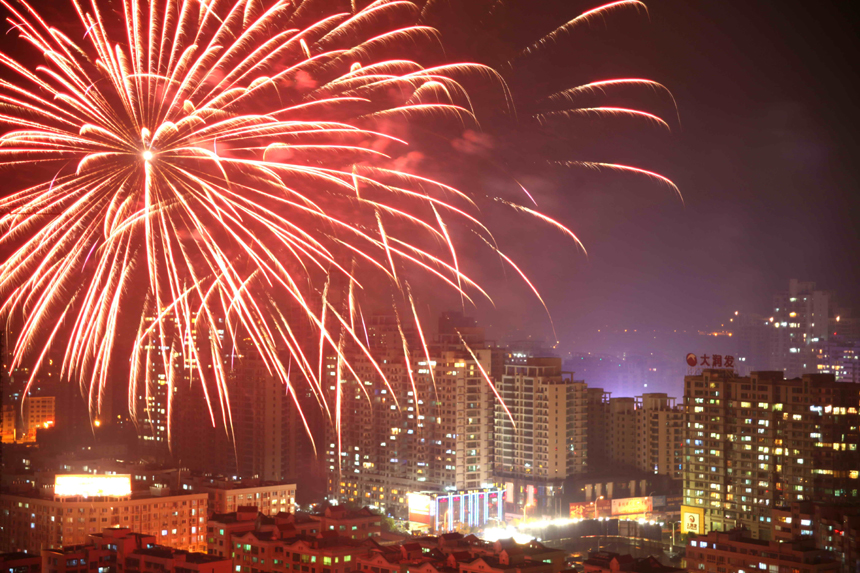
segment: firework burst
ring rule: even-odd
[[[8,129],[0,138],[0,163],[23,185],[0,201],[0,239],[10,253],[0,267],[1,311],[17,334],[11,367],[31,361],[33,381],[51,348],[62,348],[62,376],[80,383],[95,411],[119,362],[129,362],[129,408],[154,385],[148,364],[162,362],[170,398],[181,368],[203,385],[212,422],[219,416],[229,428],[228,365],[221,358],[237,347],[258,357],[295,399],[297,380],[307,384],[334,424],[339,420],[338,403],[328,403],[322,384],[322,348],[337,352],[339,372],[358,378],[344,352],[345,344],[366,357],[385,381],[356,323],[361,301],[385,283],[418,319],[406,276],[415,269],[447,286],[467,303],[489,295],[460,270],[459,248],[448,229],[458,225],[476,233],[540,295],[511,259],[501,252],[480,217],[474,197],[447,184],[397,169],[395,159],[407,153],[408,143],[392,125],[420,122],[481,129],[465,81],[474,77],[514,109],[503,77],[490,67],[467,62],[425,67],[409,56],[440,48],[440,33],[421,22],[431,3],[389,0],[344,3],[282,0],[124,0],[120,3],[69,1],[77,21],[55,25],[24,1],[3,0],[10,26],[44,61],[39,65],[1,53],[0,120]],[[670,127],[664,119],[642,110],[606,107],[575,108],[576,95],[625,82],[665,90],[647,79],[600,80],[550,97],[565,107],[542,114],[540,122],[575,115],[619,115]],[[541,49],[578,24],[625,7],[642,8],[641,2],[615,2],[588,12],[530,46],[524,55]],[[320,363],[314,364],[296,324],[309,323],[319,341]],[[560,223],[532,209],[505,201],[516,209],[577,237]],[[348,285],[348,304],[332,302],[329,284]],[[636,170],[615,164],[580,163],[587,167]]]

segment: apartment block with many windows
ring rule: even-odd
[[[371,317],[367,325],[371,358],[357,349],[346,349],[350,368],[333,352],[324,357],[324,386],[330,403],[341,400],[340,421],[326,426],[324,448],[330,496],[344,501],[377,506],[386,512],[405,517],[407,505],[406,493],[410,491],[431,491],[479,489],[493,482],[494,385],[501,375],[503,352],[485,341],[482,331],[471,319],[450,313],[442,316],[439,337],[425,348],[416,329],[400,323],[395,316],[381,315]]]
[[[208,504],[207,494],[195,494],[139,497],[135,496],[95,498],[2,494],[0,498],[0,552],[21,551],[34,552],[87,543],[90,535],[109,527],[126,527],[154,537],[157,544],[187,550],[206,551],[205,533]]]
[[[707,536],[700,536],[689,541],[686,550],[687,570],[691,572],[724,573],[839,573],[840,563],[828,554],[803,541],[784,543],[776,541],[766,541],[749,537],[748,531],[740,529],[727,532],[712,531]]]
[[[505,482],[508,492],[513,494],[513,499],[506,499],[507,510],[519,512],[531,507],[533,514],[552,515],[559,513],[557,494],[568,477],[585,471],[587,464],[587,387],[584,382],[574,380],[572,372],[561,372],[561,358],[532,358],[505,364],[505,372],[496,386],[504,403],[498,402],[495,407],[495,475],[498,480]]]
[[[685,377],[684,504],[703,511],[703,531],[725,531],[738,526],[746,527],[755,539],[772,539],[773,509],[806,500],[846,503],[860,501],[860,454],[858,450],[860,419],[860,384],[836,383],[832,375],[804,375],[802,379],[785,380],[780,372],[754,372],[748,377],[737,377],[728,370],[705,370],[701,375]]]

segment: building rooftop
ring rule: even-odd
[[[166,559],[172,558],[175,554],[179,553],[179,550],[175,550],[171,548],[162,546],[155,546],[153,547],[137,549],[132,554],[142,555]]]
[[[167,491],[154,493],[150,490],[132,490],[129,495],[96,497],[70,496],[58,496],[57,501],[73,503],[80,503],[82,499],[88,502],[98,502],[118,499],[125,500],[153,500],[180,497],[198,496],[206,496],[205,492],[183,490],[171,491],[166,488],[160,488]],[[31,488],[23,489],[1,488],[0,495],[30,499],[47,500],[55,500],[53,488],[43,488],[39,489]]]
[[[222,476],[198,476],[192,475],[182,479],[182,482],[192,487],[208,488],[222,490],[255,489],[257,488],[289,486],[295,487],[295,482],[277,481],[267,481],[254,479],[240,480],[234,480],[228,477]]]
[[[827,554],[813,545],[811,540],[804,538],[789,542],[767,541],[756,539],[749,537],[749,531],[744,529],[734,529],[727,532],[720,532],[712,531],[706,535],[697,537],[690,540],[689,545],[693,547],[698,547],[703,549],[728,550],[728,544],[738,544],[778,550],[776,554],[782,559],[791,560],[791,554],[802,553],[802,563],[826,563],[832,560]]]
[[[41,559],[40,554],[32,554],[18,551],[20,552],[0,553],[0,562],[8,561],[12,561],[22,559],[29,559],[36,558]]]
[[[236,511],[229,513],[214,513],[209,519],[209,523],[215,522],[223,524],[242,523],[248,523],[252,525],[254,524],[256,517],[249,519],[240,519]]]
[[[482,555],[471,560],[471,563],[480,560],[482,561],[492,568],[501,569],[515,568],[519,569],[540,568],[546,567],[548,565],[542,562],[528,561],[528,560],[513,562],[504,562],[497,557]]]
[[[185,561],[189,563],[201,564],[222,561],[233,561],[228,557],[221,557],[199,552],[187,552],[185,555]]]
[[[198,552],[191,552],[164,546],[155,546],[148,548],[138,549],[132,552],[132,555],[156,557],[162,559],[174,559],[178,557],[188,563],[192,563],[199,564],[231,560],[227,557],[221,557]]]

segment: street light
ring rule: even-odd
[[[536,502],[532,502],[531,504],[527,503],[524,504],[523,509],[523,522],[525,525],[526,517],[526,512],[528,508],[536,505]]]
[[[603,500],[605,496],[601,496],[595,500],[594,505],[594,518],[597,519],[598,517],[598,503],[596,502]]]

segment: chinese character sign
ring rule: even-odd
[[[700,533],[700,516],[695,513],[684,513],[684,526],[687,532]]]
[[[711,354],[713,355],[704,354],[698,357],[695,353],[690,353],[686,355],[687,365],[691,368],[697,368],[735,369],[735,357],[732,355]]]
[[[704,534],[704,512],[703,508],[699,507],[681,505],[681,532],[685,533]]]

